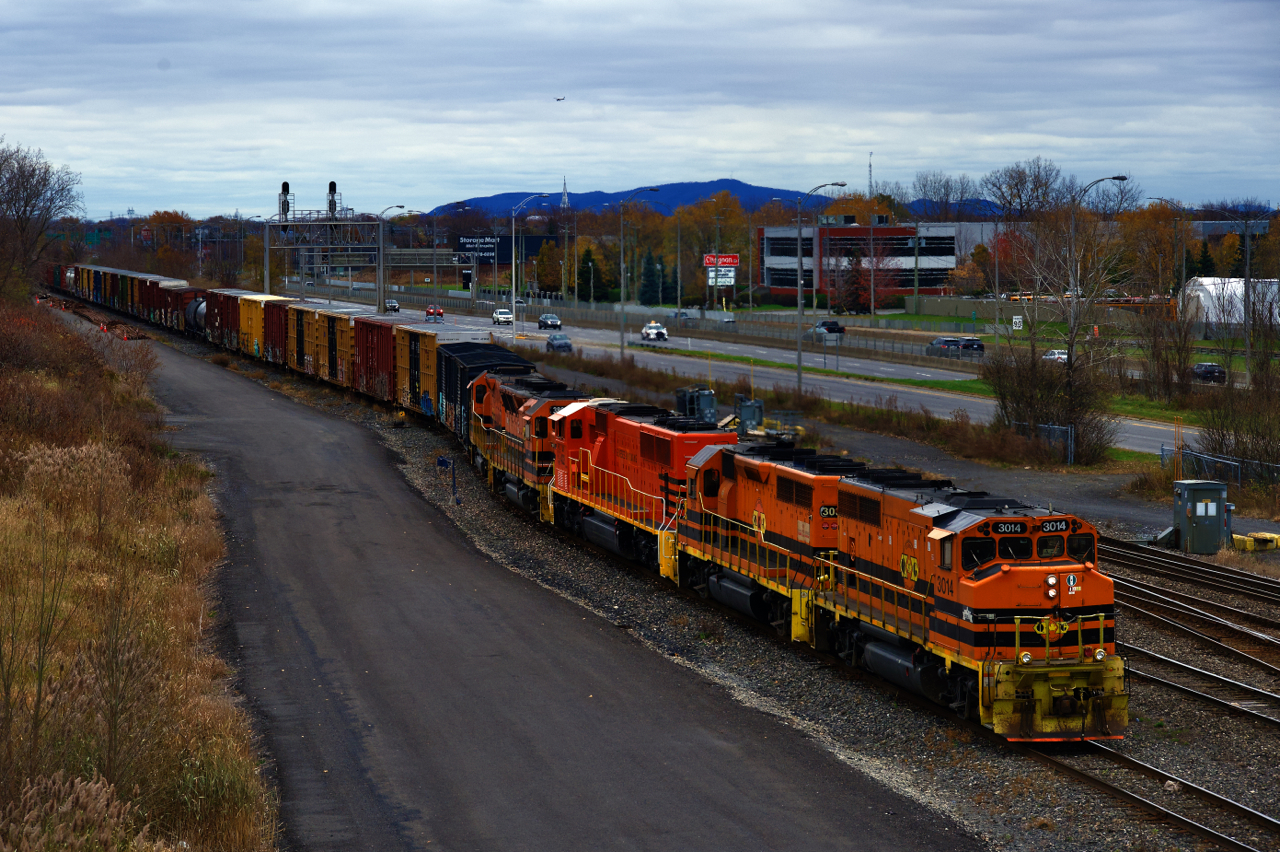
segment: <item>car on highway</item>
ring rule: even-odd
[[[959,338],[951,337],[937,337],[932,341],[930,345],[947,349],[962,349],[962,343]]]
[[[572,352],[573,348],[570,337],[562,332],[548,336],[546,344],[546,350],[550,352]]]
[[[984,343],[977,337],[966,337],[961,339],[961,349],[965,350],[981,352],[985,351]]]
[[[668,339],[668,334],[666,328],[656,321],[651,321],[644,326],[641,331],[641,340],[664,341]]]
[[[844,334],[847,329],[835,320],[824,320],[818,322],[814,327],[814,332],[818,334]]]
[[[538,329],[561,329],[562,325],[561,321],[557,315],[549,313],[541,315],[538,319]]]
[[[398,313],[400,309],[397,301],[389,299],[384,302],[385,311],[391,313]]]
[[[496,325],[505,324],[509,325],[513,323],[513,315],[511,311],[505,308],[494,310],[492,314],[492,323]]]
[[[1068,356],[1067,350],[1049,350],[1042,356],[1042,360],[1047,362],[1054,363],[1067,364]]]
[[[526,306],[526,301],[522,298],[515,298],[515,306]]]
[[[1222,384],[1226,385],[1227,379],[1227,372],[1223,367],[1215,363],[1209,362],[1204,362],[1193,365],[1192,370],[1193,376],[1199,381],[1207,383]]]
[[[694,319],[693,311],[682,309],[680,310],[670,310],[667,315],[669,319]]]
[[[444,313],[443,309],[435,305],[428,305],[424,311],[424,318],[427,323],[444,323]]]

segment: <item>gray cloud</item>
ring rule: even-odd
[[[1038,153],[1083,176],[1130,170],[1153,193],[1192,200],[1249,193],[1280,200],[1277,16],[1273,2],[917,2],[908,6],[872,2],[722,3],[511,2],[342,4],[241,1],[212,6],[167,2],[0,4],[0,132],[84,173],[89,212],[179,206],[193,213],[265,212],[281,179],[291,180],[302,204],[318,204],[326,181],[337,179],[349,204],[368,210],[399,202],[418,209],[490,191],[556,188],[564,174],[574,189],[617,189],[644,183],[728,176],[778,187],[838,179],[864,184],[867,152],[874,149],[877,178],[908,182],[918,168],[975,174]]]

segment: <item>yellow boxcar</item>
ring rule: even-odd
[[[240,322],[239,345],[242,352],[259,358],[264,356],[266,344],[265,319],[265,302],[286,300],[288,297],[259,294],[248,294],[240,297]]]
[[[466,342],[491,343],[491,335],[489,331],[453,329],[434,323],[398,325],[395,329],[396,363],[398,400],[400,406],[436,417],[437,361],[436,347],[444,344]]]
[[[318,353],[320,346],[319,338],[316,331],[316,315],[318,311],[327,307],[325,304],[313,302],[297,302],[289,306],[288,314],[289,319],[287,364],[292,368],[299,372],[309,375],[318,375],[319,368]]]
[[[344,387],[351,387],[353,383],[354,331],[354,317],[364,315],[376,315],[371,309],[358,307],[344,308],[326,306],[316,312],[315,320],[320,344],[317,354],[317,375],[325,380]]]

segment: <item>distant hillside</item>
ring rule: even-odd
[[[645,199],[655,203],[654,209],[665,214],[666,210],[662,205],[672,209],[697,202],[727,190],[747,209],[755,209],[776,197],[791,202],[804,193],[793,190],[754,186],[735,179],[721,179],[716,181],[671,183],[659,185],[659,192],[653,193],[644,192],[636,196],[636,200]],[[470,207],[483,209],[492,215],[509,214],[513,206],[539,190],[534,188],[527,191],[502,193],[485,197],[468,198],[465,202]],[[614,204],[626,198],[634,189],[615,192],[569,192],[570,206],[580,210],[599,210],[606,204]],[[525,209],[540,205],[559,206],[561,202],[562,188],[541,189],[550,196],[546,199],[535,199]],[[443,214],[451,205],[442,205],[430,212]]]

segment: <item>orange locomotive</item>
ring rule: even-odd
[[[981,722],[1012,741],[1118,738],[1128,723],[1123,660],[1115,654],[1113,584],[1096,570],[1096,530],[1079,519],[898,470],[872,469],[856,462],[776,443],[703,449],[687,464],[688,503],[679,527],[677,580],[706,591],[722,602],[786,630],[792,638],[828,650]]]
[[[470,390],[472,401],[471,442],[493,489],[503,491],[513,502],[547,522],[552,521],[549,488],[554,468],[555,450],[550,436],[549,417],[571,403],[585,398],[564,384],[537,374],[514,376],[486,372],[473,380]]]
[[[678,415],[651,405],[604,399],[573,403],[550,417],[555,449],[555,472],[551,490],[555,524],[617,554],[660,569],[665,576],[676,579],[675,523],[686,501],[685,465],[710,445],[735,444],[738,436],[698,418]]]

